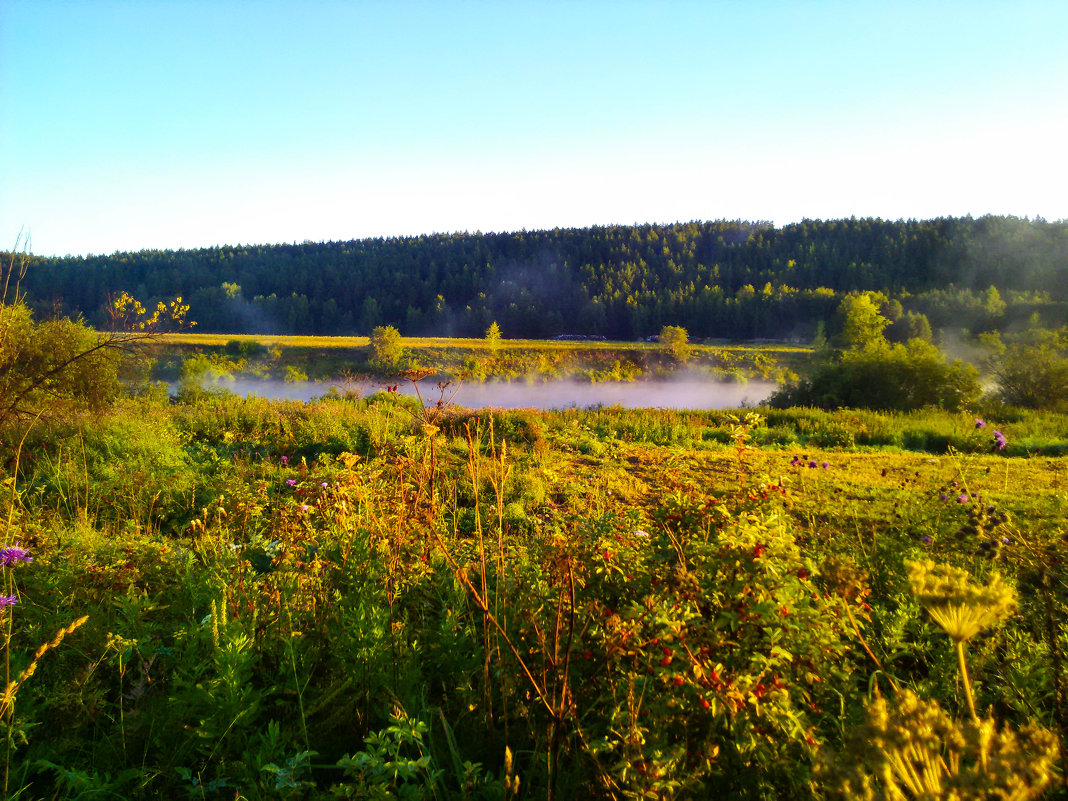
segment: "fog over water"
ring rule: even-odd
[[[442,398],[460,407],[532,408],[545,410],[602,406],[618,406],[626,408],[705,409],[736,408],[758,405],[779,386],[774,382],[754,381],[746,383],[720,382],[701,377],[688,376],[667,380],[595,383],[561,380],[534,382],[475,382],[449,385],[442,393],[430,378],[419,383],[419,390],[425,403],[433,403]],[[355,391],[363,398],[390,386],[388,382],[349,382],[311,381],[288,383],[266,380],[239,378],[232,381],[220,381],[216,386],[242,396],[251,395],[270,398],[307,401],[327,394],[335,386],[340,391]],[[416,394],[411,382],[397,380],[398,393],[411,396]]]

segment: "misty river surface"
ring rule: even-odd
[[[685,409],[697,410],[739,408],[757,405],[769,397],[778,386],[775,382],[755,381],[746,383],[714,381],[706,378],[682,377],[675,379],[626,382],[584,382],[561,380],[534,382],[471,382],[448,385],[442,392],[430,378],[419,383],[419,389],[424,403],[432,404],[441,399],[456,406],[471,408],[493,407],[506,409],[531,408],[544,410],[598,407]],[[340,391],[355,392],[362,398],[389,387],[388,382],[328,382],[310,381],[287,383],[276,381],[239,378],[232,381],[223,381],[214,386],[242,396],[251,395],[268,398],[308,401],[328,394],[334,386]],[[416,393],[411,382],[396,381],[397,392],[413,397]]]

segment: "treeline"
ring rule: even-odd
[[[118,253],[107,256],[33,258],[22,288],[38,316],[83,315],[93,324],[106,325],[108,299],[125,290],[147,303],[182,295],[201,330],[226,333],[369,334],[375,326],[393,325],[406,335],[480,336],[496,320],[506,338],[595,333],[615,340],[647,337],[669,324],[685,327],[692,337],[812,339],[822,321],[830,323],[843,295],[860,290],[878,291],[897,302],[902,314],[923,314],[933,328],[1005,329],[1032,319],[1055,326],[1068,317],[1068,223],[1005,217],[962,218],[898,221],[871,219],[807,221],[778,228],[766,223],[721,221],[497,233],[468,233],[340,242]]]

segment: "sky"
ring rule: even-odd
[[[807,218],[876,217],[899,219],[994,214],[1068,220],[1068,1],[988,1],[672,0],[301,1],[4,0],[0,5],[0,251],[28,238],[33,253],[57,255],[418,235],[720,219],[765,220],[781,225]]]

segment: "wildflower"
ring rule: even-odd
[[[12,606],[18,603],[18,599],[16,595],[6,596],[0,595],[0,609]]]
[[[808,464],[809,468],[813,469],[817,467],[817,462],[814,460],[810,460]]]
[[[285,454],[281,458],[281,462],[283,466],[288,466],[288,458]]]
[[[983,420],[979,418],[975,418],[975,429],[983,429],[986,424]]]
[[[12,566],[20,562],[28,563],[33,561],[33,557],[30,556],[28,551],[17,545],[0,548],[0,566]]]
[[[326,488],[329,486],[328,482],[323,481],[320,485],[322,488]]]
[[[821,468],[827,470],[825,469],[829,469],[830,465],[827,461],[823,461],[821,465]]]
[[[963,493],[956,498],[957,502],[963,505],[969,504],[970,500],[969,496],[965,493]]]
[[[309,510],[309,506],[306,504],[304,504],[300,507],[301,511],[307,511]]]
[[[799,458],[795,455],[791,461],[790,460],[790,465],[793,466],[797,466],[799,462]]]
[[[995,574],[987,585],[972,584],[966,571],[944,564],[937,564],[929,559],[917,562],[906,562],[912,592],[939,626],[957,643],[967,641],[984,629],[995,625],[1009,616],[1016,607],[1015,592]]]
[[[930,545],[933,541],[931,537],[926,535],[922,537],[921,538],[921,542],[926,545]]]
[[[835,795],[847,798],[874,798],[875,781],[881,782],[882,798],[997,798],[1038,799],[1052,782],[1058,752],[1056,735],[1032,725],[1019,730],[998,726],[992,717],[959,724],[936,703],[904,690],[888,700],[879,695],[867,705],[866,721],[848,737],[846,750],[832,760],[825,757],[816,769],[828,786],[837,789]]]
[[[295,486],[298,482],[294,479],[287,479],[285,483],[289,486]]]
[[[941,492],[939,497],[941,501],[945,501],[949,500],[947,494],[943,492],[942,494]]]
[[[999,451],[1005,450],[1007,446],[1007,440],[1004,434],[999,430],[994,430],[993,435],[995,448]]]

